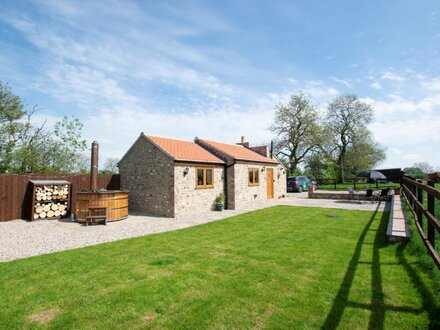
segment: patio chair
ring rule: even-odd
[[[373,193],[373,189],[370,189],[370,188],[366,190],[366,193],[364,197],[364,202],[366,203],[369,198],[371,201],[371,203],[373,203],[373,199],[374,197]]]
[[[385,189],[381,189],[380,194],[378,197],[378,200],[381,201],[385,201],[389,199],[389,194],[390,188],[383,188]]]

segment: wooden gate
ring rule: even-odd
[[[267,199],[272,199],[274,198],[274,194],[273,177],[273,170],[274,169],[270,168],[266,170],[267,174],[266,176],[267,188]]]

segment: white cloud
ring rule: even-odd
[[[340,94],[339,90],[337,88],[327,85],[325,82],[321,81],[312,80],[310,81],[306,81],[305,83],[304,92],[308,94],[317,101],[319,102],[323,102],[327,101],[328,98],[331,98],[336,96]]]
[[[366,102],[372,105],[378,117],[385,116],[394,115],[396,114],[400,116],[405,115],[417,113],[423,114],[424,113],[434,113],[436,109],[440,108],[440,94],[435,95],[430,95],[422,98],[416,101],[408,99],[399,95],[390,94],[387,99],[376,99],[369,97],[362,99]]]
[[[440,165],[440,154],[432,152],[432,145],[440,145],[440,117],[426,117],[416,120],[411,119],[403,120],[394,120],[390,126],[390,122],[379,122],[373,123],[370,127],[374,134],[378,142],[387,147],[387,157],[384,166],[393,167],[406,167],[410,166],[417,161],[426,161],[435,166]]]
[[[271,134],[267,129],[273,117],[273,109],[263,107],[242,111],[223,109],[216,111],[197,111],[190,113],[166,113],[136,110],[125,108],[106,108],[88,117],[84,122],[84,135],[88,141],[98,140],[101,146],[100,151],[103,159],[110,157],[122,157],[141,132],[184,139],[192,139],[196,136],[232,143],[238,142],[242,134],[253,144],[271,140]]]
[[[440,94],[432,94],[412,100],[402,96],[390,94],[387,98],[381,99],[365,98],[364,101],[372,105],[375,110],[375,116],[376,120],[369,126],[378,142],[387,147],[387,159],[384,166],[395,167],[403,167],[410,166],[416,161],[420,161],[425,160],[434,165],[440,164],[440,154],[433,151],[433,146],[440,145],[440,113],[435,110],[440,108]]]
[[[428,91],[433,91],[440,92],[440,77],[430,78],[428,78],[424,76],[419,76],[419,78],[422,84],[422,87],[426,89]]]
[[[45,73],[45,77],[38,82],[38,87],[50,94],[57,99],[63,102],[70,102],[78,105],[91,107],[99,105],[107,105],[118,104],[133,105],[137,103],[137,98],[129,94],[121,88],[116,80],[107,78],[102,72],[83,66],[76,66],[68,64],[58,64]]]
[[[404,82],[405,80],[406,79],[402,76],[396,74],[390,71],[385,71],[381,77],[382,80],[389,80],[395,82]]]
[[[343,85],[348,88],[352,88],[353,84],[350,80],[346,79],[339,79],[335,77],[330,77],[332,80],[338,83]]]
[[[380,90],[383,88],[381,84],[377,81],[374,81],[374,82],[369,85],[369,86],[373,88],[373,89]]]
[[[238,87],[224,83],[219,76],[226,72],[232,74],[246,71],[244,63],[234,53],[213,49],[196,49],[180,41],[182,30],[189,28],[201,33],[206,29],[226,29],[231,30],[232,26],[210,17],[205,11],[204,17],[178,25],[153,17],[142,11],[133,3],[115,2],[112,6],[112,16],[117,10],[118,16],[112,19],[112,25],[100,26],[99,22],[107,21],[108,8],[101,8],[99,4],[93,4],[80,11],[76,10],[80,6],[71,4],[51,6],[50,0],[42,3],[56,19],[60,13],[64,19],[56,22],[36,23],[24,15],[12,16],[5,15],[1,18],[23,34],[34,46],[43,51],[46,57],[45,66],[40,69],[52,74],[44,76],[49,80],[42,85],[50,85],[58,82],[63,69],[58,68],[66,63],[82,68],[86,67],[108,79],[118,81],[122,79],[162,83],[178,89],[190,89],[205,92],[212,92],[239,96],[245,93]],[[82,23],[85,16],[90,15],[92,11],[98,26],[85,30]],[[124,32],[123,38],[115,38],[115,29]],[[146,29],[137,23],[146,21],[152,29]],[[180,16],[181,14],[164,5],[173,15]],[[237,64],[228,64],[227,55],[232,58]],[[126,28],[129,19],[131,28]],[[201,13],[202,9],[196,11]]]

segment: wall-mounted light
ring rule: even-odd
[[[265,170],[265,166],[263,166],[261,170],[263,173]]]
[[[189,167],[186,167],[183,172],[183,175],[186,176],[189,172]]]

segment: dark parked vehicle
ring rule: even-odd
[[[308,190],[308,188],[311,183],[310,179],[308,177],[304,176],[298,176],[296,177],[288,177],[287,180],[287,192],[302,192]]]

